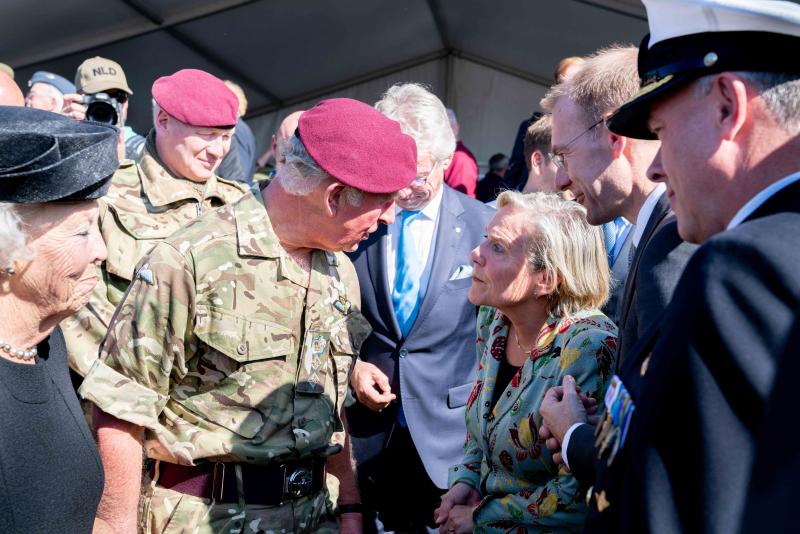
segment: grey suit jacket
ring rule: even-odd
[[[466,299],[472,277],[451,280],[460,266],[472,266],[470,251],[482,241],[494,210],[448,187],[444,187],[429,283],[416,320],[406,338],[402,338],[393,310],[386,272],[386,227],[382,226],[350,256],[355,266],[361,289],[362,312],[373,327],[373,332],[361,348],[360,359],[376,365],[388,376],[393,391],[401,402],[413,441],[431,480],[440,488],[446,488],[448,467],[461,461],[465,434],[464,407],[474,381],[478,361],[475,348],[476,330],[476,308]],[[376,413],[357,402],[347,410],[347,415],[354,453],[359,466],[376,459],[384,448],[396,416],[396,409]]]
[[[678,234],[675,217],[669,206],[665,192],[659,199],[646,223],[639,245],[635,252],[618,310],[619,345],[617,363],[618,369],[622,367],[639,338],[659,320],[672,298],[674,291],[687,263],[698,246],[683,241]],[[594,482],[595,439],[593,427],[585,425],[573,432],[568,445],[567,455],[572,473],[585,488]]]

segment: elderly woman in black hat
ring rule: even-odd
[[[104,194],[108,181],[117,166],[116,129],[33,109],[0,106],[0,499],[0,533],[59,532],[82,533],[105,531],[102,524],[95,525],[95,513],[103,488],[103,469],[70,380],[63,341],[57,324],[83,306],[97,280],[95,264],[105,258],[106,250],[98,230],[96,199]]]

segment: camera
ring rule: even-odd
[[[85,120],[114,125],[119,125],[119,118],[121,113],[122,105],[118,100],[107,93],[102,92],[86,95],[82,98],[82,103],[87,106]]]

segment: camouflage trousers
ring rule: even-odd
[[[272,506],[214,502],[150,484],[145,493],[139,531],[143,534],[292,534],[318,533],[326,534],[339,532],[338,522],[332,511],[328,491],[324,489],[316,494],[288,502],[280,506]]]

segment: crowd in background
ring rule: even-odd
[[[395,83],[374,104],[336,97],[286,116],[263,154],[246,122],[247,100],[239,85],[196,69],[181,69],[152,83],[152,129],[137,134],[126,122],[132,92],[121,65],[102,57],[79,64],[73,81],[47,71],[34,73],[23,96],[11,69],[0,64],[0,373],[0,531],[82,533],[465,532],[719,533],[793,530],[799,479],[793,388],[800,297],[800,119],[800,73],[793,52],[800,52],[800,7],[788,1],[646,0],[650,33],[639,46],[613,45],[560,62],[539,110],[520,124],[510,156],[494,154],[481,180],[477,160],[461,140],[456,114],[425,86],[414,82]]]

